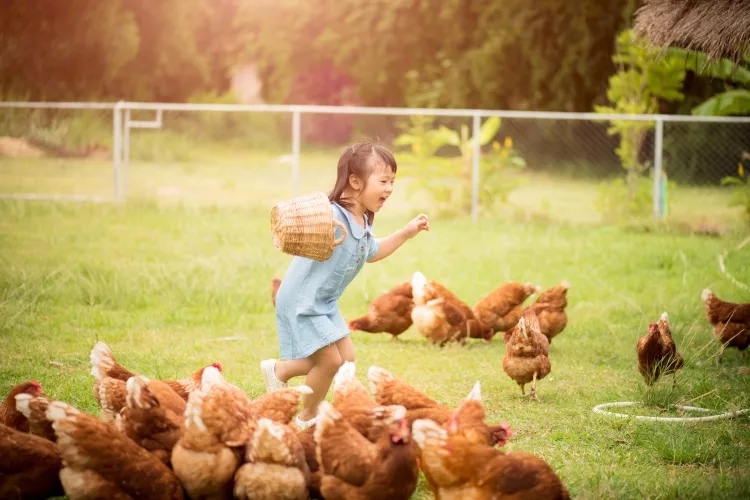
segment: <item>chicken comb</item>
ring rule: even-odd
[[[211,366],[215,368],[220,372],[223,372],[223,368],[220,362],[215,362],[211,363]]]

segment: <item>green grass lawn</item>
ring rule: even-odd
[[[648,400],[652,404],[685,403],[721,411],[750,407],[750,376],[738,371],[750,362],[729,349],[721,366],[714,362],[719,348],[704,317],[700,291],[709,286],[721,297],[748,302],[750,294],[732,285],[718,270],[716,255],[738,243],[739,237],[719,239],[661,233],[647,234],[609,227],[509,222],[499,218],[471,220],[432,218],[432,230],[409,242],[388,260],[366,266],[339,303],[347,319],[364,313],[370,299],[420,270],[430,278],[441,281],[471,305],[504,280],[532,281],[546,287],[569,279],[569,325],[551,347],[552,373],[538,384],[541,403],[529,402],[502,369],[503,341],[436,348],[411,329],[396,343],[388,336],[354,333],[359,378],[365,382],[367,366],[380,365],[446,404],[455,405],[479,379],[490,420],[504,419],[514,428],[514,438],[507,449],[537,453],[555,469],[576,498],[747,498],[750,493],[750,422],[745,418],[688,425],[613,419],[591,413],[594,406],[604,402]],[[221,361],[226,377],[255,397],[263,392],[258,362],[279,353],[269,283],[272,275],[282,276],[291,258],[271,246],[268,201],[289,185],[276,186],[268,176],[261,191],[241,183],[230,189],[247,203],[176,204],[137,200],[124,205],[0,200],[0,394],[22,380],[37,378],[50,395],[96,414],[88,356],[97,339],[107,342],[123,365],[152,377],[181,377],[210,362]],[[655,390],[645,391],[636,368],[635,343],[662,311],[669,311],[676,343],[687,361],[672,392],[670,378]],[[376,233],[382,236],[402,226],[412,214],[402,197],[377,216]],[[133,168],[134,186],[188,181],[170,174],[190,165],[151,165],[153,174]],[[744,283],[750,282],[750,247],[728,256],[727,271]],[[654,406],[630,411],[675,415]],[[426,485],[421,484],[414,498],[431,498]],[[196,191],[209,190],[210,178],[195,184]],[[311,178],[307,181],[327,187],[327,179]],[[288,170],[278,177],[288,181]]]

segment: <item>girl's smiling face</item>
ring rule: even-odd
[[[375,213],[379,211],[393,191],[395,180],[395,174],[391,168],[381,163],[373,167],[369,177],[364,181],[356,175],[351,175],[349,180],[350,188],[353,192],[351,197],[357,206],[362,211],[357,210],[359,216],[367,210],[369,210]]]
[[[381,164],[379,168],[374,169],[367,181],[359,200],[362,205],[367,209],[375,213],[381,209],[388,198],[393,192],[395,180],[395,173],[389,168]]]

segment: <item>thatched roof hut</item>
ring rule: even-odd
[[[712,58],[728,58],[738,61],[745,55],[750,55],[750,0],[645,0],[643,6],[636,11],[635,29],[636,33],[643,36],[656,46],[673,46],[705,52]]]

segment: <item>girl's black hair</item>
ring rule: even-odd
[[[375,167],[381,164],[392,170],[395,175],[397,171],[397,163],[392,153],[385,147],[369,142],[361,142],[348,147],[341,155],[338,162],[336,183],[329,194],[329,200],[337,203],[348,209],[352,208],[354,204],[351,200],[343,197],[343,193],[349,185],[349,176],[353,174],[361,178],[366,186],[367,180]],[[370,225],[373,223],[375,214],[371,210],[366,210],[367,220]]]

